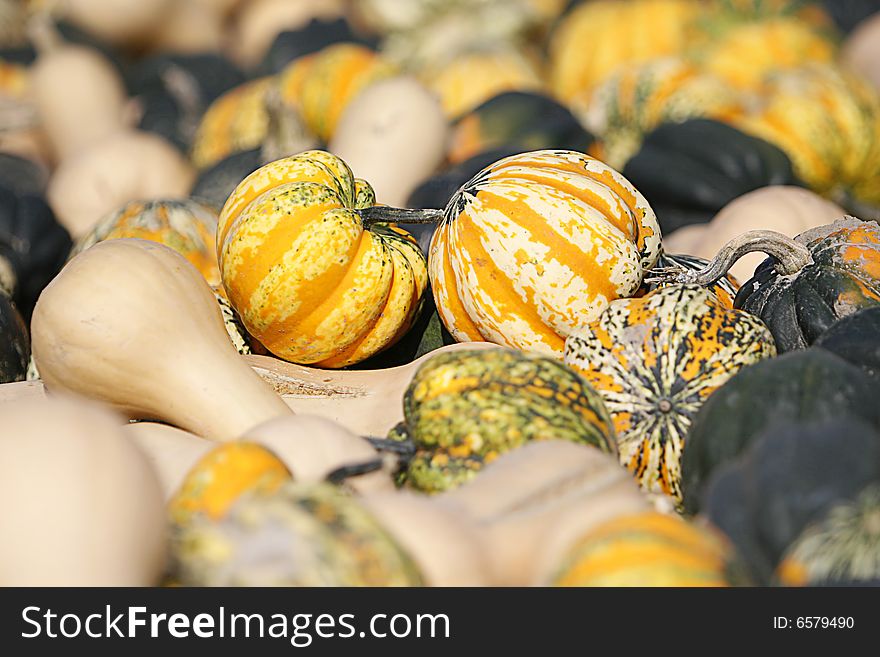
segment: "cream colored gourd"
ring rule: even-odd
[[[834,222],[847,214],[842,208],[808,190],[798,187],[772,186],[753,191],[738,198],[726,206],[707,224],[687,226],[663,238],[664,249],[669,253],[683,253],[711,260],[724,245],[732,239],[750,230],[771,230],[793,237],[809,229]],[[767,256],[754,252],[739,259],[729,271],[742,283],[751,278],[755,269]]]
[[[233,35],[230,41],[233,59],[243,68],[252,68],[260,62],[279,33],[288,30],[293,30],[303,27],[312,19],[332,20],[343,15],[346,9],[344,0],[252,0],[243,5],[236,19]]]
[[[220,53],[224,42],[224,18],[219,11],[202,0],[175,0],[170,7],[151,39],[150,49],[160,53],[191,54]]]
[[[174,146],[158,135],[141,131],[123,130],[101,140],[62,162],[51,178],[47,192],[47,199],[60,223],[77,239],[90,231],[97,221],[131,201],[164,198],[186,198],[195,176],[192,167]]]
[[[33,356],[48,391],[68,391],[108,403],[136,419],[159,419],[211,440],[232,440],[258,424],[291,412],[285,403],[243,362],[230,342],[215,297],[197,270],[178,253],[163,245],[139,239],[117,239],[99,243],[73,258],[41,294],[31,319]]]
[[[143,44],[159,29],[165,17],[180,0],[65,0],[60,4],[63,16],[76,26],[106,42],[124,47],[133,47]]]
[[[841,61],[866,79],[880,92],[880,12],[861,22],[844,42],[841,52]]]
[[[490,464],[474,479],[462,486],[432,498],[437,503],[468,518],[480,532],[485,554],[489,554],[495,580],[499,585],[522,586],[538,583],[547,563],[562,555],[571,543],[597,524],[622,514],[650,509],[650,503],[629,474],[613,457],[592,447],[564,441],[545,441],[528,444],[501,456]]]
[[[159,483],[145,455],[122,434],[122,418],[96,405],[80,400],[57,398],[0,405],[0,494],[6,502],[0,510],[0,586],[144,586],[157,585],[164,567],[166,531],[164,506]]]
[[[96,49],[85,46],[64,43],[51,24],[44,22],[36,22],[32,31],[40,54],[31,69],[29,80],[30,93],[42,126],[56,160],[65,160],[93,144],[123,129],[125,125],[127,98],[124,83],[117,69]]]
[[[445,155],[449,133],[449,125],[438,99],[413,77],[399,76],[372,84],[358,95],[344,111],[329,146],[329,150],[347,163],[358,178],[369,180],[380,203],[399,207],[404,206],[412,191],[439,167]]]
[[[142,451],[150,461],[161,485],[163,496],[167,503],[179,488],[190,469],[206,454],[217,445],[184,430],[169,425],[153,422],[138,422],[125,425],[123,431]]]

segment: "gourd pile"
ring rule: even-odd
[[[0,585],[563,586],[696,586],[880,584],[880,1],[873,0],[33,0],[0,0],[0,495]]]

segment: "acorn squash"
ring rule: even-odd
[[[817,339],[814,346],[827,350],[859,367],[872,376],[880,377],[880,306],[874,306],[857,311],[840,319],[836,322]]]
[[[27,371],[30,348],[27,326],[13,303],[4,292],[0,291],[0,384],[25,380]]]

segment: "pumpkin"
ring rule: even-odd
[[[710,262],[698,257],[682,254],[670,254],[662,252],[656,263],[654,271],[674,270],[685,271],[702,271]],[[704,288],[714,295],[715,299],[724,307],[733,309],[734,299],[740,287],[739,282],[732,276],[728,274]],[[646,278],[641,291],[645,294],[674,284],[659,278]]]
[[[157,584],[165,561],[166,522],[159,484],[145,456],[122,433],[123,419],[97,405],[80,400],[55,398],[22,401],[0,405],[0,494],[16,503],[5,505],[0,516],[0,530],[4,536],[16,539],[0,542],[0,586],[151,586]]]
[[[214,246],[216,238],[217,217],[213,210],[194,201],[157,200],[153,201],[132,201],[103,219],[86,235],[79,239],[71,253],[72,257],[97,243],[110,239],[127,238],[139,238],[165,244],[184,256],[205,278],[209,285],[216,288],[221,284]]]
[[[693,418],[712,393],[743,368],[776,354],[772,337],[761,321],[743,312],[727,308],[710,292],[697,285],[664,287],[637,299],[622,299],[612,302],[597,321],[572,333],[565,342],[565,363],[581,373],[603,399],[613,421],[621,463],[629,468],[645,491],[665,493],[680,502],[680,458],[686,435]]]
[[[100,219],[129,201],[145,198],[184,198],[192,184],[194,172],[175,147],[158,135],[140,131],[121,131],[94,144],[62,162],[52,176],[47,193],[47,199],[60,223],[77,239],[89,232]]]
[[[14,305],[4,292],[0,292],[0,384],[25,380],[30,348],[27,326]]]
[[[843,317],[833,324],[818,339],[813,345],[831,352],[853,364],[860,366],[864,371],[876,377],[880,377],[880,306],[872,306]]]
[[[440,66],[428,68],[421,72],[422,79],[440,99],[446,115],[451,118],[456,118],[472,110],[499,93],[507,91],[539,91],[543,86],[540,75],[532,61],[521,53],[511,49],[502,49],[497,51],[475,52],[465,53]]]
[[[858,368],[825,350],[810,349],[790,353],[763,361],[743,369],[710,397],[697,414],[686,437],[681,461],[683,504],[685,512],[694,513],[700,509],[710,476],[722,466],[734,460],[763,433],[788,424],[829,423],[846,418],[859,419],[880,428],[880,411],[876,403],[876,382]]]
[[[572,110],[585,126],[600,138],[599,158],[619,170],[637,152],[646,133],[666,122],[677,123],[696,117],[706,117],[729,121],[743,113],[742,98],[721,79],[702,71],[680,58],[668,57],[641,63],[622,66],[596,88],[574,97],[571,101]]]
[[[781,149],[765,141],[748,135],[727,124],[710,119],[695,118],[679,123],[665,123],[647,134],[635,154],[627,160],[621,172],[648,200],[656,214],[666,241],[672,233],[683,226],[708,222],[723,208],[742,195],[767,186],[797,184],[791,162]],[[676,251],[704,257],[713,257],[706,254],[676,247]],[[769,225],[760,225],[753,228],[774,228]]]
[[[555,586],[595,587],[599,586],[678,587],[724,587],[730,584],[726,571],[732,558],[729,548],[715,532],[691,524],[680,518],[655,512],[646,512],[638,515],[626,515],[606,522],[582,537],[559,566],[550,583]]]
[[[778,424],[760,435],[744,455],[718,472],[710,481],[705,500],[705,517],[727,535],[736,548],[756,584],[769,585],[786,552],[811,523],[818,521],[834,506],[855,499],[866,486],[880,485],[880,434],[876,428],[841,414],[831,421],[803,424]]]
[[[797,175],[816,192],[842,203],[858,203],[880,205],[880,188],[875,184],[880,171],[880,94],[866,82],[848,71],[828,66],[815,65],[780,75],[769,82],[764,94],[765,102],[754,114],[742,117],[736,124],[742,129],[777,145],[785,151],[793,161]]]
[[[365,226],[363,215],[376,200],[369,184],[356,179],[344,161],[324,151],[308,151],[264,166],[243,180],[228,200],[220,216],[217,249],[223,283],[230,300],[248,331],[273,354],[288,361],[325,367],[339,367],[358,362],[391,345],[403,335],[414,320],[427,282],[426,264],[417,244],[405,231],[379,223]]]
[[[880,59],[880,49],[878,45],[880,41],[880,4],[877,8],[878,13],[860,23],[853,33],[849,35],[842,47],[841,54],[842,62],[870,82],[874,88],[880,91],[880,67],[877,63]]]
[[[459,189],[450,200],[431,242],[429,269],[436,305],[447,330],[459,341],[486,340],[521,349],[533,349],[549,355],[561,355],[565,337],[575,328],[595,320],[613,299],[632,295],[641,284],[644,274],[655,262],[660,252],[660,230],[653,212],[644,197],[623,177],[608,166],[581,153],[569,151],[537,151],[508,157],[492,164]]]
[[[188,195],[195,200],[206,204],[216,209],[218,213],[237,186],[242,180],[266,163],[260,149],[252,149],[234,153],[199,172]]]
[[[330,485],[288,483],[274,494],[253,494],[243,498],[219,521],[196,519],[180,533],[173,555],[173,572],[182,586],[420,586],[422,578],[412,560],[368,511],[352,498]]]
[[[449,129],[438,100],[413,77],[399,76],[375,82],[362,91],[344,110],[328,147],[329,151],[345,161],[358,177],[370,181],[378,199],[387,205],[402,206],[416,185],[432,174],[444,160]]]
[[[159,419],[213,440],[231,440],[264,421],[292,411],[240,358],[229,339],[214,296],[201,275],[184,257],[162,244],[129,238],[103,241],[74,257],[42,293],[31,322],[33,356],[48,390],[65,391],[103,401],[138,419]]]
[[[433,356],[418,369],[403,397],[404,423],[392,432],[394,437],[411,441],[415,451],[406,471],[406,483],[415,489],[434,493],[454,487],[472,478],[483,466],[504,452],[530,441],[557,439],[593,445],[606,452],[615,452],[612,426],[606,410],[596,393],[579,375],[555,360],[534,354],[499,349],[487,352],[463,351]]]
[[[865,307],[880,305],[880,224],[848,218],[801,234],[794,240],[804,252],[802,266],[795,271],[780,272],[777,261],[771,258],[758,267],[753,278],[743,285],[735,300],[735,306],[761,317],[771,330],[780,351],[804,348],[813,342],[836,320]]]
[[[281,96],[285,104],[298,112],[309,131],[325,143],[329,142],[345,109],[359,93],[373,83],[397,75],[397,67],[368,47],[354,43],[337,43],[296,60],[283,70],[278,79]]]
[[[706,225],[689,225],[663,236],[664,248],[670,251],[686,253],[706,259],[712,259],[726,244],[751,230],[767,229],[793,237],[807,230],[831,223],[846,215],[845,210],[802,187],[774,186],[757,189],[736,198],[726,205]],[[727,270],[739,280],[744,281],[752,277],[756,268],[766,258],[760,253],[746,253],[734,262]]]
[[[70,235],[57,221],[49,205],[39,195],[19,194],[0,184],[0,293],[4,292],[11,297],[25,317],[29,318],[40,292],[58,272],[63,265],[71,247]]]
[[[867,487],[852,500],[836,505],[829,510],[822,519],[808,526],[804,531],[788,548],[777,570],[777,580],[784,586],[818,586],[839,582],[854,583],[880,580],[880,484],[875,484]]]
[[[453,164],[461,163],[488,150],[518,146],[524,151],[554,148],[585,152],[593,145],[594,138],[581,125],[569,109],[543,94],[527,91],[506,91],[492,97],[459,118],[453,126],[448,155],[449,162]],[[417,207],[442,207],[451,192],[467,179],[464,179],[451,190],[440,206],[412,206]]]
[[[636,63],[683,52],[692,37],[695,21],[703,14],[702,2],[690,0],[636,0],[625,2],[603,0],[581,4],[565,16],[553,32],[549,48],[550,62],[550,84],[555,95],[564,102],[570,102],[577,94],[588,93],[624,63]]]

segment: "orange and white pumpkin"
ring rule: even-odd
[[[552,150],[525,153],[505,158],[484,169],[452,197],[431,242],[429,271],[438,311],[446,327],[458,341],[486,341],[562,357],[565,337],[573,330],[597,319],[612,300],[633,295],[659,256],[661,235],[657,219],[645,198],[617,171],[586,155],[574,151]]]

